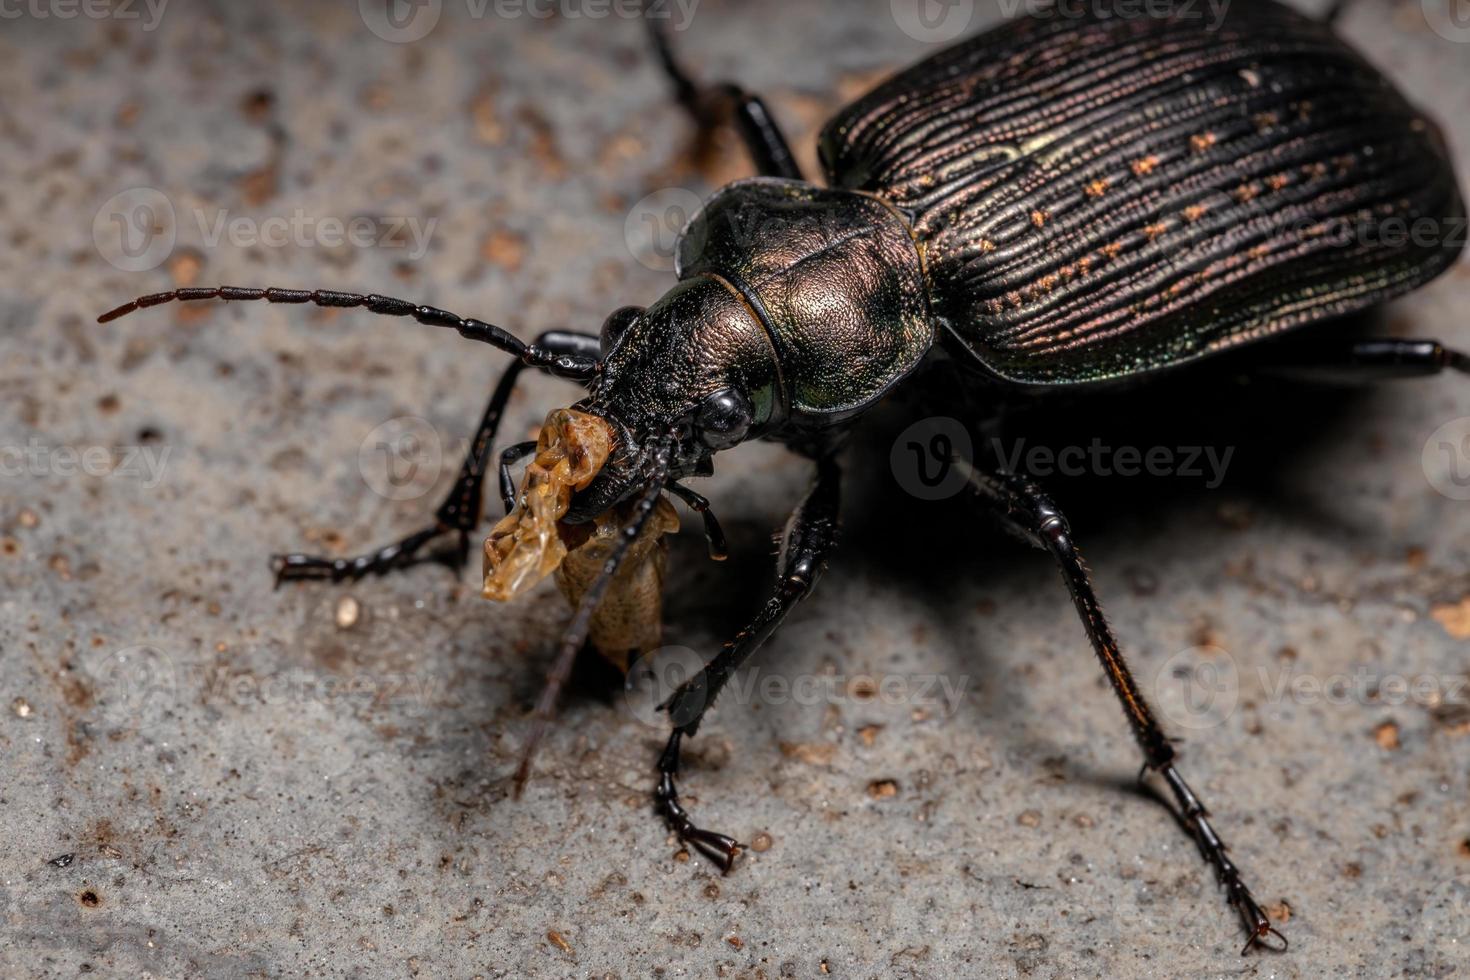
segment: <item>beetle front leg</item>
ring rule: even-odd
[[[741,846],[731,837],[698,828],[680,802],[676,785],[682,739],[695,735],[704,716],[734,671],[772,635],[788,614],[814,588],[837,541],[840,492],[840,470],[830,457],[819,461],[816,481],[787,523],[777,564],[778,578],[771,595],[751,623],[734,637],[707,666],[682,686],[663,704],[675,726],[658,764],[659,778],[654,797],[658,813],[679,837],[729,872]]]
[[[300,580],[357,580],[369,574],[380,574],[417,563],[419,552],[430,542],[448,533],[457,533],[458,541],[450,563],[456,570],[463,567],[469,556],[470,533],[477,527],[482,514],[484,481],[490,460],[492,444],[512,392],[525,363],[519,360],[510,363],[497,385],[483,415],[454,486],[435,513],[434,523],[400,540],[369,553],[349,558],[330,558],[300,554],[277,555],[273,559],[277,582]],[[581,359],[597,358],[599,350],[598,337],[563,331],[548,331],[536,339],[535,346],[550,353]]]
[[[1181,819],[1193,835],[1204,859],[1212,866],[1229,902],[1239,915],[1249,937],[1242,955],[1274,935],[1285,947],[1285,937],[1277,931],[1242,880],[1239,870],[1228,857],[1226,846],[1208,820],[1207,810],[1174,766],[1176,754],[1124,661],[1119,645],[1104,616],[1090,580],[1089,571],[1073,541],[1066,518],[1046,494],[1028,479],[1008,473],[985,475],[970,469],[970,486],[1010,530],[1054,556],[1093,647],[1119,699],[1145,759],[1144,770],[1158,771],[1177,802]]]

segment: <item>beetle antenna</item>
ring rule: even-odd
[[[137,310],[168,303],[211,300],[230,301],[263,300],[270,303],[291,304],[311,303],[324,308],[363,308],[375,314],[394,316],[408,316],[426,325],[454,328],[464,338],[489,344],[518,358],[529,366],[546,370],[557,376],[586,381],[597,373],[596,360],[551,352],[534,344],[529,345],[501,327],[444,310],[378,294],[359,294],[339,291],[219,286],[215,287],[192,287],[143,296],[115,308],[98,317],[99,324],[111,322]]]
[[[648,487],[637,503],[632,519],[621,529],[615,546],[596,578],[584,594],[564,635],[557,655],[532,714],[532,727],[515,774],[513,795],[518,799],[528,778],[536,749],[554,715],[560,693],[570,677],[576,657],[587,639],[593,616],[631,544],[639,535],[655,508],[671,467],[673,447],[673,433],[667,433],[658,438],[650,466]]]

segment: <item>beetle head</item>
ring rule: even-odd
[[[779,366],[769,334],[742,296],[722,280],[702,275],[678,284],[649,308],[626,307],[611,314],[602,329],[603,368],[588,397],[573,407],[604,419],[616,435],[613,453],[592,483],[574,496],[567,520],[578,523],[595,517],[646,487],[651,447],[672,432],[675,441],[669,479],[712,473],[712,455],[772,428],[782,413]]]

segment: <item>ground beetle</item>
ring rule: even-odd
[[[1209,356],[1380,302],[1424,284],[1456,261],[1464,211],[1440,133],[1330,28],[1273,2],[1233,3],[1218,27],[1179,10],[1163,16],[1107,17],[1088,5],[1018,18],[912,66],[840,112],[820,136],[827,187],[805,181],[763,101],[735,85],[696,85],[655,28],[655,47],[681,101],[703,126],[731,113],[762,175],[720,189],[686,227],[677,250],[678,284],[651,306],[613,312],[598,337],[555,330],[528,345],[498,326],[385,296],[279,289],[191,288],[139,298],[102,316],[102,321],[172,300],[256,300],[366,309],[450,328],[516,356],[494,392],[458,481],[429,528],[355,560],[286,555],[280,577],[346,579],[408,565],[430,540],[456,532],[461,563],[478,520],[493,436],[519,371],[528,366],[587,385],[575,409],[602,419],[614,437],[606,465],[571,498],[565,524],[586,523],[619,507],[627,522],[594,586],[583,595],[535,713],[537,733],[551,714],[606,584],[666,488],[703,513],[713,544],[719,536],[705,500],[675,481],[711,472],[711,456],[751,438],[776,440],[816,462],[816,481],[784,529],[774,590],[752,622],[666,704],[675,728],[658,764],[657,809],[678,836],[728,870],[739,849],[735,839],[696,827],[674,787],[682,738],[693,735],[725,682],[812,589],[837,538],[839,468],[833,457],[844,435],[864,413],[940,351],[964,366],[973,389],[1039,398],[1113,381],[1143,381]],[[1053,556],[1143,753],[1145,769],[1160,773],[1249,934],[1246,950],[1279,935],[1242,881],[1123,659],[1062,513],[1028,478],[967,464],[974,496],[1012,530]],[[1380,377],[1431,375],[1449,368],[1470,372],[1470,360],[1429,340],[1326,341],[1294,366]],[[501,454],[501,489],[510,507],[516,495],[506,467],[531,448],[524,443]],[[1430,236],[1381,235],[1395,222],[1438,229]],[[1266,368],[1285,353],[1263,343],[1254,363]]]

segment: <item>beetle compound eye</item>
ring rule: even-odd
[[[747,398],[735,389],[723,389],[707,397],[697,411],[694,422],[701,439],[707,447],[717,450],[729,448],[744,439],[752,423],[752,409]]]
[[[601,352],[605,355],[609,352],[629,326],[644,312],[644,308],[635,306],[626,306],[616,310],[606,318],[600,332],[600,344]]]

